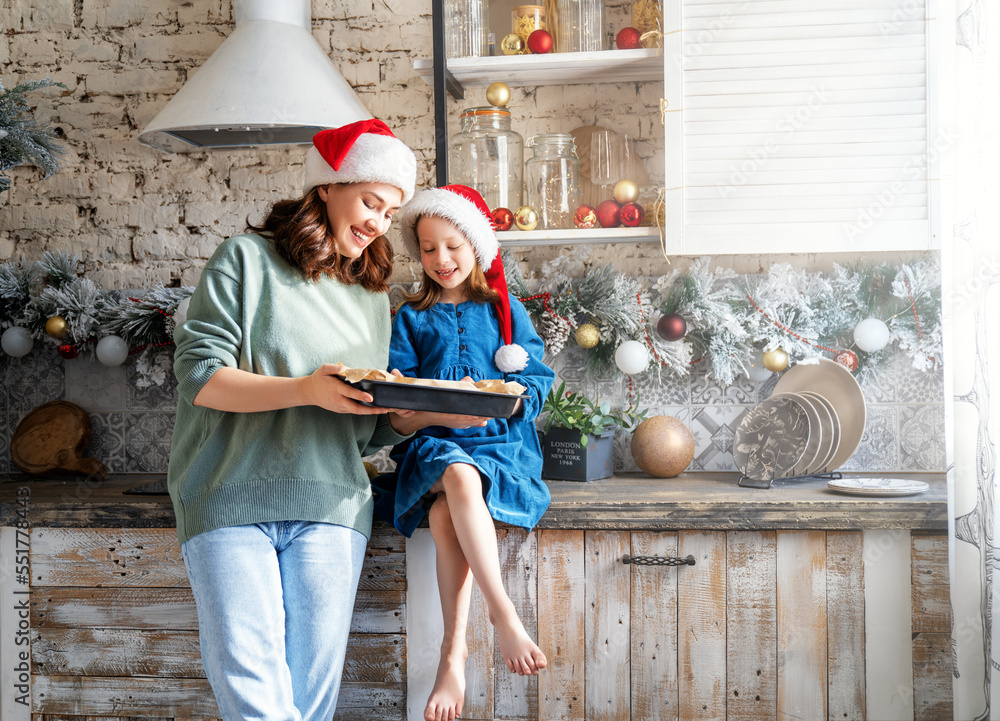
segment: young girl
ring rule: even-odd
[[[554,372],[542,362],[544,347],[521,303],[509,295],[494,229],[486,204],[475,189],[454,185],[420,192],[400,212],[404,243],[412,256],[421,262],[424,273],[420,288],[397,313],[393,324],[389,362],[406,376],[450,380],[504,379],[525,385],[528,398],[519,402],[511,418],[489,418],[480,426],[463,429],[428,427],[393,451],[397,466],[397,485],[376,506],[388,509],[389,521],[409,537],[427,511],[436,549],[437,572],[444,622],[444,636],[436,679],[423,716],[428,721],[451,721],[460,715],[464,700],[467,621],[474,575],[484,595],[506,667],[513,673],[534,675],[547,664],[546,657],[527,634],[502,584],[493,519],[531,529],[549,505],[549,491],[541,479],[541,452],[534,424],[554,379]]]

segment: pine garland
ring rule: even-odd
[[[711,258],[698,258],[686,273],[675,270],[653,282],[648,294],[638,279],[625,276],[611,266],[585,267],[583,256],[557,258],[544,264],[537,286],[531,289],[515,263],[508,264],[508,284],[541,328],[551,354],[561,351],[566,335],[557,336],[553,328],[559,326],[546,314],[563,313],[572,327],[587,322],[598,327],[599,343],[587,351],[587,366],[593,371],[618,373],[614,360],[615,351],[626,339],[644,342],[652,360],[645,373],[688,375],[696,365],[704,368],[707,375],[726,385],[749,373],[751,360],[760,353],[781,348],[795,361],[834,356],[849,349],[858,357],[857,377],[863,384],[875,382],[888,372],[889,349],[868,353],[857,348],[852,337],[855,326],[867,317],[883,320],[890,329],[891,341],[910,358],[915,368],[926,370],[939,366],[942,348],[940,274],[937,258],[930,257],[898,266],[887,263],[836,265],[831,273],[809,272],[780,262],[763,274],[740,276],[728,269],[709,269]],[[687,333],[681,341],[667,342],[656,333],[656,322],[660,314],[679,313],[687,322]]]
[[[10,187],[10,179],[1,172],[22,165],[28,164],[38,166],[47,178],[59,168],[59,157],[64,151],[55,139],[55,131],[47,124],[39,121],[35,118],[25,97],[26,93],[43,88],[56,86],[66,89],[64,84],[45,79],[36,81],[27,81],[5,90],[0,81],[0,193]]]
[[[171,345],[174,328],[173,316],[180,302],[191,295],[193,287],[170,288],[158,287],[138,295],[127,296],[118,291],[100,289],[92,280],[82,277],[82,262],[76,255],[62,252],[46,252],[40,260],[30,266],[10,261],[0,264],[0,330],[17,326],[24,328],[34,340],[56,345],[73,347],[76,351],[94,348],[99,340],[107,336],[120,336],[132,353]],[[162,360],[144,353],[137,362],[141,379],[158,385],[166,378]],[[68,333],[62,340],[49,337],[45,330],[46,322],[54,316],[60,316],[66,321]]]

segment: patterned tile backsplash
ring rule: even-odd
[[[165,473],[177,400],[176,386],[171,375],[162,385],[140,386],[133,359],[118,368],[106,368],[86,353],[73,360],[63,360],[44,345],[22,359],[0,354],[0,378],[4,379],[0,400],[0,473],[19,472],[10,461],[9,440],[21,419],[31,410],[45,402],[62,399],[83,407],[92,418],[92,437],[86,455],[102,460],[112,473]],[[586,370],[584,352],[571,342],[551,364],[568,387],[622,405],[632,394],[651,415],[666,414],[682,420],[692,431],[697,449],[689,471],[735,471],[731,452],[733,435],[745,411],[770,395],[778,376],[758,384],[741,377],[730,387],[722,387],[698,371],[689,378],[664,377],[660,382],[648,377],[633,383],[630,392],[628,380],[596,376]],[[865,388],[868,421],[860,447],[842,469],[854,471],[943,471],[945,465],[942,373],[916,371],[900,353],[880,380]],[[620,431],[615,440],[615,471],[638,471],[630,452],[631,435]],[[381,470],[389,466],[388,454],[385,450],[372,459]]]

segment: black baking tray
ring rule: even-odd
[[[374,402],[366,405],[392,408],[404,410],[413,410],[490,417],[509,418],[513,413],[518,399],[526,399],[530,396],[436,387],[386,381],[362,380],[349,384],[372,395]]]

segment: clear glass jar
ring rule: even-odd
[[[489,16],[487,0],[445,0],[445,36],[446,54],[448,58],[459,57],[473,57],[486,56],[488,52],[488,36]]]
[[[461,132],[452,137],[449,143],[449,182],[467,185],[479,191],[491,211],[501,206],[515,212],[522,204],[522,175],[524,148],[523,136],[511,129],[511,112],[505,108],[486,106],[465,109],[461,115]]]
[[[543,6],[539,5],[521,5],[514,8],[511,13],[512,25],[512,33],[518,34],[526,43],[529,35],[535,30],[540,29],[547,29],[545,15],[545,10]]]
[[[526,204],[536,209],[539,220],[538,229],[574,228],[574,214],[581,201],[580,167],[573,136],[561,133],[545,133],[531,137],[527,144],[533,151],[533,156],[525,163]]]
[[[603,0],[557,0],[557,52],[568,52],[600,51],[605,48],[604,37],[605,29]]]
[[[632,25],[643,35],[652,32],[662,32],[662,5],[660,0],[635,0],[632,4]],[[662,40],[660,36],[654,35],[643,41],[643,47],[662,47]]]

